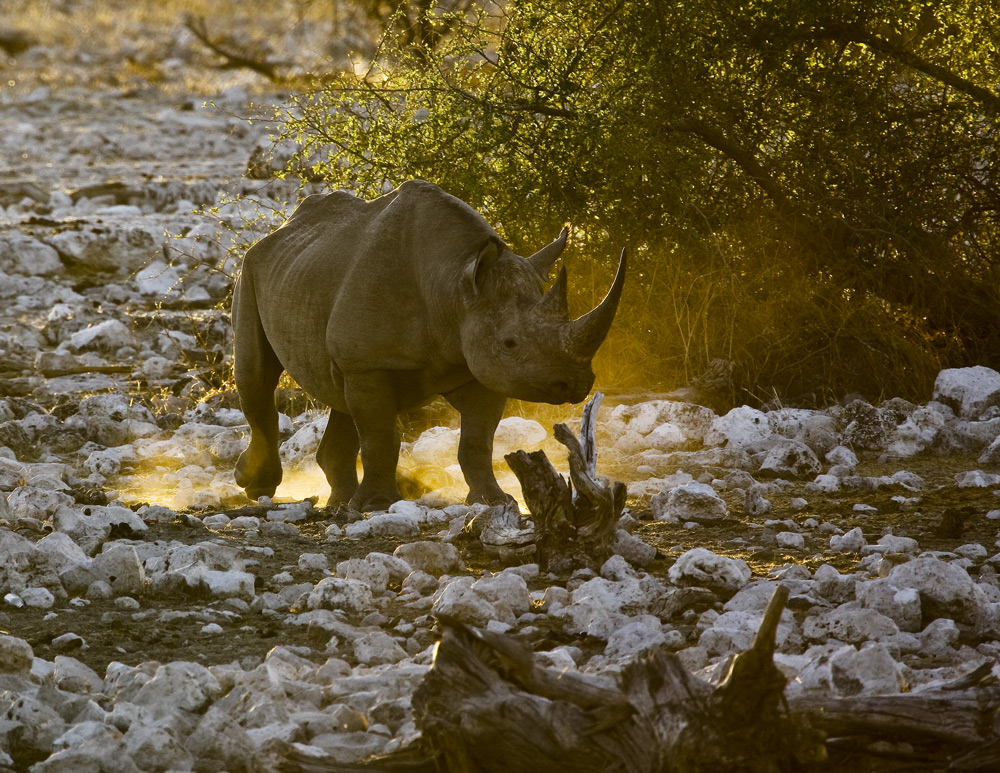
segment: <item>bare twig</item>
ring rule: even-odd
[[[212,51],[225,59],[224,69],[247,68],[259,73],[273,81],[279,81],[275,63],[252,57],[242,52],[235,50],[224,41],[212,38],[209,34],[204,18],[191,15],[186,15],[183,25],[204,45]]]

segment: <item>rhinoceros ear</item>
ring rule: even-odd
[[[463,296],[468,303],[477,298],[482,287],[485,275],[489,268],[497,258],[498,254],[496,242],[491,238],[486,240],[467,261],[462,273],[461,286]]]
[[[569,230],[565,225],[557,239],[528,258],[527,259],[532,266],[537,272],[543,281],[548,281],[551,269],[557,259],[565,248],[567,242]]]

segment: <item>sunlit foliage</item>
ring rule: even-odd
[[[736,400],[842,394],[850,390],[928,397],[931,378],[940,366],[977,363],[1000,366],[998,247],[997,129],[1000,125],[1000,17],[975,0],[717,0],[640,2],[623,0],[511,0],[451,12],[427,5],[423,24],[441,28],[432,46],[415,43],[391,25],[371,64],[297,99],[282,116],[299,149],[296,165],[336,185],[373,197],[413,176],[434,181],[481,210],[517,250],[529,251],[551,239],[565,220],[574,224],[574,276],[583,282],[583,307],[605,288],[619,248],[631,247],[635,270],[601,376],[614,387],[675,386],[698,374],[715,357],[736,361]]]

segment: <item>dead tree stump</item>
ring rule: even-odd
[[[584,409],[580,439],[564,424],[554,426],[555,438],[567,448],[569,456],[570,482],[557,472],[543,451],[530,452],[518,451],[506,455],[505,459],[521,483],[525,501],[535,525],[536,557],[542,570],[562,574],[581,568],[598,569],[610,557],[618,520],[625,503],[626,489],[624,483],[606,481],[596,475],[596,448],[595,429],[597,412],[603,395],[597,392]]]

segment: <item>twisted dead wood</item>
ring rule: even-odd
[[[531,452],[517,451],[505,456],[506,461],[520,481],[525,501],[535,525],[537,559],[542,570],[562,574],[581,568],[598,569],[610,557],[618,521],[625,503],[626,487],[621,481],[610,482],[599,478],[596,473],[597,455],[595,433],[597,411],[603,396],[597,392],[584,409],[580,439],[564,424],[554,426],[555,437],[569,452],[570,482],[557,472],[543,451]]]

